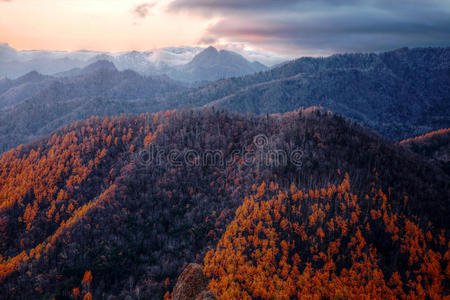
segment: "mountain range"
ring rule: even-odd
[[[155,53],[132,52],[120,55],[82,52],[75,54],[84,63],[46,75],[34,70],[16,78],[0,77],[0,178],[0,299],[275,299],[442,299],[450,295],[450,161],[450,48],[405,48],[378,54],[344,54],[318,58],[300,58],[269,69],[232,52],[211,47],[206,49],[168,48],[157,55],[185,62],[176,65],[150,59]],[[13,55],[32,57],[38,62],[64,58],[65,53],[18,53],[7,48],[0,50],[0,61]]]
[[[206,86],[171,95],[160,101],[163,108],[190,106],[205,106],[247,113],[265,114],[286,112],[300,107],[319,106],[350,118],[391,138],[399,140],[424,134],[431,131],[450,127],[450,48],[419,48],[413,49],[403,48],[398,50],[377,54],[351,54],[335,55],[324,58],[301,58],[263,72],[236,78],[221,80]]]
[[[110,61],[98,61],[82,69],[72,70],[66,73],[70,77],[58,77],[46,76],[33,72],[27,74],[15,80],[3,79],[0,83],[0,150],[4,151],[21,143],[26,143],[40,136],[45,135],[58,128],[71,122],[88,118],[94,115],[114,115],[122,113],[141,112],[146,110],[151,103],[151,99],[168,92],[174,92],[186,89],[185,85],[166,76],[143,76],[131,70],[118,71]]]
[[[79,70],[97,61],[106,60],[112,62],[119,71],[132,70],[144,76],[167,75],[174,79],[188,82],[199,81],[212,81],[223,78],[249,74],[267,69],[267,67],[257,62],[250,62],[240,54],[226,50],[217,51],[214,47],[210,47],[205,49],[200,47],[171,47],[141,52],[135,51],[120,53],[110,53],[94,51],[79,51],[75,52],[53,51],[17,51],[6,44],[0,44],[0,75],[14,79],[32,71],[36,71],[46,75],[64,76],[69,71]],[[252,57],[252,52],[240,51],[248,57]]]
[[[63,125],[95,115],[104,116],[128,113],[154,112],[176,108],[205,106],[247,113],[265,114],[286,112],[302,107],[316,106],[338,113],[374,130],[391,139],[400,140],[450,126],[450,48],[428,48],[404,49],[378,54],[354,54],[336,55],[325,58],[301,58],[263,72],[194,85],[175,81],[166,76],[143,76],[131,70],[119,71],[110,61],[98,61],[81,69],[74,69],[51,77],[33,72],[14,80],[5,78],[0,80],[0,152],[49,133]],[[185,71],[194,74],[201,71],[214,77],[218,68],[204,68],[214,61],[223,66],[229,55],[241,63],[241,58],[230,53],[209,48],[198,55]],[[254,64],[246,62],[249,69]]]

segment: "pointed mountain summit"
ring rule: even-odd
[[[195,56],[192,60],[188,65],[189,66],[201,66],[210,63],[217,63],[217,60],[220,59],[219,56],[220,55],[216,48],[210,46]]]
[[[193,81],[200,80],[206,80],[211,81],[231,77],[241,76],[258,72],[268,68],[259,62],[250,62],[241,55],[232,51],[224,50],[218,51],[215,47],[210,46],[195,56],[192,60],[181,69],[189,76],[191,76]]]
[[[103,71],[118,72],[118,71],[115,65],[111,61],[104,59],[102,59],[89,64],[83,68],[74,68],[70,70],[67,71],[54,74],[54,76],[62,78],[63,77],[72,77],[90,74],[92,73],[96,73],[100,71]]]
[[[87,66],[81,70],[82,75],[83,74],[86,74],[96,72],[105,70],[110,71],[118,71],[114,64],[114,63],[111,62],[107,60],[99,60]]]
[[[38,73],[40,72],[34,71],[32,71],[22,76],[15,80],[16,84],[20,84],[28,82],[36,82],[41,81],[45,79],[49,79],[51,77]]]

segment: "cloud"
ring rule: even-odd
[[[142,18],[146,18],[147,16],[152,14],[151,10],[155,5],[155,3],[143,3],[141,4],[136,6],[133,10],[133,12],[137,17]]]
[[[252,62],[257,61],[267,66],[272,66],[283,62],[291,59],[291,57],[283,55],[280,55],[276,53],[264,51],[260,51],[253,49],[244,43],[229,43],[225,44],[221,44],[215,45],[218,49],[223,49],[239,53],[243,56],[248,60]]]
[[[217,0],[174,0],[169,6],[169,10],[176,11],[188,10],[208,15],[220,12],[259,12],[271,10],[282,11],[290,11],[297,8],[304,4],[325,3],[331,7],[350,4],[359,2],[356,0],[278,0],[277,1],[271,0],[248,0],[244,1],[240,0],[229,0],[225,1]]]
[[[204,49],[197,47],[170,47],[168,48],[155,49],[149,58],[153,63],[158,64],[164,64],[173,66],[176,65],[181,65],[189,63],[193,58],[196,55]]]
[[[210,34],[202,37],[201,38],[198,42],[199,44],[203,44],[208,45],[214,44],[218,42],[217,38],[215,37],[211,34]]]
[[[337,52],[372,51],[381,51],[406,46],[450,46],[450,2],[445,0],[401,0],[397,1],[383,0],[255,0],[240,1],[233,0],[175,0],[170,4],[168,9],[173,12],[185,12],[206,17],[218,16],[219,21],[210,26],[201,40],[202,43],[222,41],[226,42],[247,43],[266,49],[282,52],[311,55],[323,55]]]

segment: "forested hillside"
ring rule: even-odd
[[[44,76],[34,72],[15,80],[0,79],[0,153],[23,143],[27,143],[46,135],[66,124],[94,116],[112,116],[124,113],[137,113],[205,106],[245,113],[249,112],[259,114],[288,112],[302,107],[321,106],[375,130],[389,138],[400,140],[424,134],[431,131],[450,127],[450,83],[450,48],[426,48],[421,49],[404,49],[378,54],[355,54],[335,55],[324,58],[301,58],[267,71],[241,77],[230,78],[211,83],[197,83],[190,88],[165,76],[155,76],[145,77],[131,70],[119,71],[111,62],[99,61],[83,69],[73,70],[58,77]],[[230,76],[228,71],[218,71],[218,66],[206,68],[211,59],[200,59],[198,68],[209,78]],[[236,57],[224,51],[225,59],[217,53],[220,67],[238,69],[232,62]]]
[[[166,93],[180,91],[186,89],[184,85],[165,76],[146,77],[129,70],[119,72],[112,63],[105,61],[98,61],[80,70],[72,76],[58,78],[50,76],[46,76],[33,72],[15,80],[4,79],[0,81],[0,153],[20,144],[28,143],[40,137],[48,134],[64,125],[93,116],[111,116],[123,113],[138,113],[148,111],[155,111],[152,101],[148,100]]]
[[[391,196],[383,192],[375,181],[371,186],[371,191],[362,198],[351,192],[351,183],[347,174],[340,185],[329,184],[319,189],[298,190],[294,184],[287,190],[279,189],[278,184],[263,182],[251,196],[237,209],[235,218],[219,242],[216,250],[209,251],[205,258],[205,273],[210,280],[209,289],[217,294],[220,299],[333,299],[440,299],[449,294],[450,266],[449,242],[445,230],[441,231],[406,213],[407,199],[403,205],[393,206]]]
[[[427,133],[425,135],[407,139],[400,142],[400,144],[410,149],[410,150],[430,159],[431,160],[440,164],[445,171],[450,175],[450,129],[448,128]]]
[[[322,58],[301,58],[265,72],[247,76],[222,80],[198,89],[186,91],[179,95],[170,96],[162,102],[167,108],[204,105],[224,108],[243,113],[250,112],[259,114],[287,112],[302,107],[321,106],[334,112],[346,116],[391,138],[399,140],[424,134],[430,131],[450,127],[450,103],[449,99],[450,89],[450,48],[422,48],[410,49],[404,48],[398,50],[377,54],[363,54],[359,53],[338,55]]]
[[[420,292],[420,286],[426,294],[448,295],[448,227],[450,179],[440,168],[369,131],[336,115],[311,109],[266,116],[243,115],[210,109],[198,109],[105,118],[96,117],[67,126],[31,144],[8,151],[0,157],[0,298],[104,298],[159,299],[174,287],[175,280],[188,262],[204,262],[211,288],[223,296],[227,291],[265,297],[260,287],[251,285],[246,278],[259,268],[264,270],[255,281],[276,273],[276,291],[286,291],[286,281],[302,276],[306,286],[320,280],[329,292],[356,293],[355,289],[365,283],[361,277],[354,289],[344,290],[329,287],[340,282],[325,277],[327,269],[346,284],[362,269],[369,278],[375,276],[376,293],[390,289],[397,293]],[[228,243],[242,245],[242,252],[223,260],[219,258],[229,254]],[[257,269],[248,268],[237,274],[231,264],[251,261]],[[268,245],[273,248],[273,262],[270,266],[256,256],[270,251]],[[210,161],[209,150],[222,155],[219,161]],[[294,295],[302,288],[293,284],[287,292]],[[289,159],[278,161],[273,154],[286,153]],[[273,285],[266,285],[266,291],[271,291]],[[258,238],[250,239],[256,231]],[[386,283],[393,278],[395,284]]]

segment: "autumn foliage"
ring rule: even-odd
[[[69,237],[68,231],[91,211],[101,206],[113,197],[117,187],[113,182],[118,173],[114,172],[112,156],[121,154],[123,159],[134,155],[128,151],[133,148],[133,143],[141,143],[154,130],[155,134],[162,129],[162,123],[151,123],[148,115],[142,114],[139,119],[118,117],[106,118],[94,117],[82,123],[76,123],[63,129],[49,137],[45,142],[39,142],[39,146],[30,149],[20,146],[0,156],[0,210],[5,217],[1,218],[4,230],[14,235],[14,239],[8,239],[8,244],[4,243],[0,244],[0,281],[29,262],[37,260],[53,251],[58,240]],[[93,276],[89,271],[84,275],[83,284],[89,286]],[[104,172],[108,172],[109,178],[98,176]]]
[[[427,133],[421,136],[410,138],[404,140],[399,143],[404,143],[421,142],[432,139],[433,137],[447,135],[450,133],[450,128],[444,128],[439,130],[438,130]]]
[[[159,299],[172,290],[180,273],[188,263],[205,261],[211,287],[220,295],[259,296],[266,299],[271,292],[294,298],[299,294],[349,297],[359,295],[448,295],[448,231],[448,202],[449,180],[439,169],[415,158],[403,149],[338,116],[313,109],[301,110],[280,115],[261,116],[243,115],[207,109],[101,118],[96,117],[67,126],[27,146],[21,146],[0,155],[0,289],[4,298],[17,299],[88,298]],[[271,165],[258,162],[247,163],[241,151],[255,151],[254,136],[265,134],[268,139],[267,149],[286,152],[300,148],[303,154],[301,165]],[[183,155],[192,150],[201,153],[207,149],[220,151],[228,165],[200,164],[198,158],[176,164],[154,154],[152,164],[140,164],[139,155],[154,148],[168,153],[175,148]]]
[[[449,242],[445,237],[445,232],[441,232],[430,226],[420,226],[420,220],[407,217],[402,210],[392,208],[389,197],[374,185],[369,195],[361,200],[351,192],[349,178],[347,174],[342,183],[337,186],[330,184],[320,189],[306,191],[297,190],[293,184],[289,192],[277,189],[266,191],[264,181],[259,187],[255,196],[247,197],[236,211],[236,216],[219,242],[216,249],[208,252],[204,260],[206,276],[210,278],[209,289],[216,292],[221,299],[364,299],[368,298],[375,299],[440,299],[450,293],[447,283],[450,279],[450,257]]]

